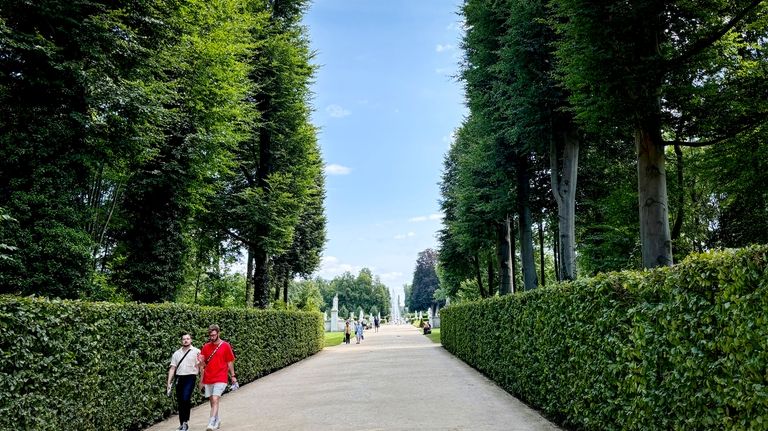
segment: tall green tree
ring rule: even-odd
[[[509,0],[496,12],[506,18],[505,25],[499,29],[499,75],[515,77],[506,83],[504,94],[507,100],[503,107],[512,111],[509,115],[520,136],[514,143],[522,147],[520,151],[531,151],[541,157],[548,156],[552,195],[556,201],[559,240],[560,268],[561,279],[573,280],[576,274],[575,233],[575,205],[580,139],[580,134],[568,109],[567,95],[553,74],[555,65],[554,46],[558,36],[550,24],[551,13],[546,0],[527,1]]]
[[[0,283],[3,291],[64,297],[88,297],[92,295],[93,254],[108,222],[99,212],[105,197],[117,194],[104,178],[141,158],[156,136],[153,118],[158,112],[156,101],[158,96],[148,71],[154,66],[156,50],[172,37],[172,28],[165,23],[176,13],[177,4],[163,5],[150,2],[55,1],[45,0],[33,3],[9,0],[0,5],[0,202],[19,223],[11,241],[19,248],[16,263],[0,270]]]
[[[245,138],[253,116],[245,99],[253,85],[248,78],[251,68],[245,61],[253,48],[250,33],[254,23],[241,0],[212,2],[190,0],[181,7],[174,23],[180,31],[179,40],[160,56],[170,68],[164,71],[168,81],[171,97],[164,103],[167,114],[162,130],[165,138],[154,149],[154,154],[139,167],[129,182],[122,210],[130,223],[123,235],[120,247],[123,257],[114,274],[115,281],[136,300],[150,302],[174,299],[184,281],[185,265],[189,251],[188,237],[191,230],[190,219],[208,209],[210,200],[215,194],[216,178],[226,174],[233,149]]]
[[[0,261],[0,285],[3,292],[103,299],[127,293],[129,298],[148,302],[177,299],[180,288],[197,292],[211,269],[226,264],[234,246],[242,245],[250,251],[248,264],[254,266],[253,250],[267,250],[269,258],[258,274],[276,273],[272,260],[284,263],[290,274],[308,274],[317,266],[324,236],[322,163],[314,129],[309,122],[309,83],[313,68],[305,30],[299,25],[306,1],[226,0],[212,3],[197,0],[113,2],[45,0],[33,3],[11,0],[0,4],[0,203],[19,223],[2,234],[6,245],[19,248],[14,258]],[[248,290],[253,304],[253,269]]]
[[[416,265],[414,272],[412,284],[412,292],[408,306],[410,310],[425,310],[440,305],[434,298],[435,291],[440,288],[439,281],[436,271],[437,259],[437,253],[431,249],[426,249],[418,254]]]
[[[701,2],[649,0],[594,2],[582,0],[553,0],[558,17],[557,28],[563,38],[556,44],[563,83],[569,90],[577,118],[586,128],[598,132],[604,128],[623,128],[633,132],[637,157],[638,194],[643,265],[649,267],[673,264],[669,224],[665,162],[665,134],[677,132],[678,144],[688,143],[695,145],[729,136],[764,120],[766,111],[764,101],[734,112],[733,105],[723,104],[724,98],[711,97],[709,82],[718,81],[718,94],[732,96],[746,92],[765,91],[765,80],[757,82],[752,57],[764,50],[765,3],[759,0],[727,2]],[[698,103],[698,109],[676,110],[690,105],[674,99],[682,93]],[[696,115],[706,113],[719,121],[692,121]]]
[[[308,277],[320,266],[320,258],[326,239],[326,219],[323,205],[325,196],[322,160],[316,152],[305,168],[314,175],[315,180],[309,187],[298,222],[294,230],[293,240],[289,250],[274,258],[274,266],[276,275],[275,286],[275,299],[279,299],[279,287],[283,288],[283,299],[287,301],[289,283],[295,276]]]
[[[465,82],[468,105],[478,124],[475,133],[488,149],[489,156],[483,156],[496,168],[492,169],[499,179],[496,193],[503,198],[494,201],[496,216],[494,224],[506,229],[510,213],[516,210],[519,227],[520,254],[525,289],[533,289],[538,284],[533,253],[532,219],[530,204],[530,183],[534,175],[532,161],[535,157],[534,153],[535,145],[525,140],[522,125],[518,123],[513,97],[513,89],[521,85],[519,75],[505,65],[503,56],[504,50],[503,30],[507,27],[507,5],[477,0],[466,0],[462,9],[468,28],[463,41],[465,56],[462,78]],[[496,241],[502,241],[511,235],[496,235]],[[512,271],[502,269],[512,279]],[[514,204],[510,205],[510,197],[514,197]],[[503,285],[512,285],[511,280]],[[482,284],[478,276],[478,287]],[[492,291],[489,284],[488,295]]]
[[[247,303],[263,308],[269,306],[271,281],[275,258],[289,251],[304,210],[317,213],[317,187],[322,185],[318,180],[317,169],[319,158],[315,129],[310,124],[309,85],[315,68],[310,63],[312,57],[305,31],[299,22],[308,2],[304,0],[275,0],[257,3],[267,8],[256,11],[266,24],[253,33],[256,45],[251,61],[253,67],[249,77],[254,84],[253,90],[246,99],[259,114],[259,122],[252,127],[252,137],[240,144],[236,151],[236,173],[221,197],[223,228],[247,249],[248,277]],[[286,265],[277,269],[285,275]]]

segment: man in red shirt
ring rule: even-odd
[[[205,397],[209,398],[211,409],[209,422],[206,431],[217,430],[220,426],[220,421],[218,413],[219,407],[219,400],[225,390],[230,376],[233,384],[233,389],[237,387],[237,381],[234,369],[235,356],[229,343],[219,338],[220,326],[213,324],[208,328],[209,342],[204,345],[198,358],[201,370],[200,389],[205,391]]]

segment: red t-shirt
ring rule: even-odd
[[[231,347],[227,342],[222,340],[220,346],[211,358],[211,355],[217,347],[216,344],[209,342],[202,347],[201,352],[203,358],[207,363],[204,369],[203,384],[228,383],[228,363],[234,361],[235,357]]]

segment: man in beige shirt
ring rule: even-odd
[[[195,387],[196,378],[199,372],[198,361],[198,356],[201,351],[193,346],[190,333],[185,333],[181,335],[181,343],[182,347],[173,353],[170,363],[168,374],[167,387],[167,394],[170,396],[173,387],[174,379],[176,380],[176,397],[178,405],[180,426],[177,430],[187,431],[191,407],[191,397]]]

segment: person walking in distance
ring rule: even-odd
[[[345,339],[345,344],[350,344],[350,335],[351,337],[352,328],[349,319],[347,319],[345,323],[345,336],[344,341]]]
[[[190,333],[183,333],[181,336],[181,343],[182,347],[175,351],[172,355],[168,372],[167,385],[167,393],[170,397],[175,379],[175,389],[179,415],[179,421],[180,425],[178,430],[187,431],[191,407],[191,397],[194,390],[196,380],[198,373],[198,356],[201,351],[192,345],[192,339]]]
[[[355,328],[356,340],[356,344],[360,344],[361,340],[363,336],[364,325],[363,325],[362,321],[356,321]]]
[[[375,332],[378,332],[380,324],[380,321],[378,316],[374,317],[374,324]]]
[[[219,429],[221,422],[219,415],[219,403],[228,383],[228,375],[232,382],[233,388],[237,386],[237,381],[234,369],[234,363],[235,357],[230,344],[219,337],[220,330],[219,326],[214,324],[209,326],[208,330],[209,342],[202,347],[201,353],[198,357],[202,373],[200,387],[204,392],[205,397],[209,398],[210,404],[210,416],[207,431]]]

